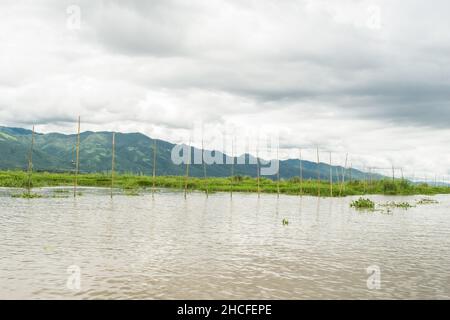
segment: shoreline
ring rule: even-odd
[[[324,198],[336,197],[374,195],[390,195],[394,196],[450,194],[450,186],[432,186],[428,184],[414,184],[406,180],[399,179],[395,180],[390,179],[369,181],[354,180],[345,182],[334,183],[330,189],[330,181],[305,180],[301,182],[296,178],[277,182],[266,178],[260,178],[259,193],[266,194],[278,194],[302,196],[312,196]],[[152,191],[154,182],[155,189],[164,188],[184,191],[187,185],[186,191],[196,191],[208,193],[223,192],[236,193],[241,192],[258,194],[258,182],[257,178],[239,176],[220,178],[203,178],[179,176],[158,176],[154,179],[150,176],[126,174],[115,174],[113,190],[121,190],[126,194],[132,195],[141,191]],[[50,187],[73,187],[75,175],[66,173],[34,172],[31,176],[31,188]],[[9,188],[17,188],[27,190],[29,176],[27,172],[21,171],[0,171],[0,187]],[[100,173],[78,174],[78,187],[90,187],[111,189],[111,175]]]

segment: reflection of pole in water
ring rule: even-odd
[[[259,196],[257,199],[256,206],[256,215],[259,215],[260,211],[261,204],[261,200]]]
[[[319,221],[320,207],[321,198],[319,197],[317,197],[317,201],[316,214],[316,223],[320,222]]]
[[[299,206],[299,219],[298,219],[301,224],[302,211],[303,201],[303,197],[300,197]]]
[[[276,212],[276,216],[278,216],[279,212],[279,199],[277,196],[276,206],[275,210]]]

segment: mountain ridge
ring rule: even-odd
[[[153,168],[153,144],[155,140],[157,144],[157,153],[156,170],[158,175],[185,175],[185,165],[175,165],[171,160],[171,152],[175,144],[160,139],[154,139],[139,132],[125,133],[115,132],[116,138],[116,171],[124,173],[151,175]],[[33,170],[55,172],[74,172],[76,134],[66,134],[55,132],[49,133],[36,133],[33,155]],[[112,138],[113,132],[107,131],[85,131],[80,134],[80,172],[84,173],[101,172],[109,172],[111,167]],[[0,170],[26,170],[28,164],[27,160],[30,151],[32,130],[0,126]],[[317,179],[317,169],[320,171],[320,179],[329,180],[330,166],[320,161],[318,168],[317,163],[302,159],[303,179]],[[300,159],[295,159],[280,160],[280,178],[287,179],[298,177],[300,173]],[[227,164],[206,165],[207,177],[223,177],[231,175],[231,166]],[[235,164],[234,169],[235,175],[257,177],[257,164]],[[190,175],[196,177],[204,177],[203,164],[191,164],[190,169]],[[346,169],[346,176],[359,180],[364,179],[365,173],[355,169]],[[332,166],[333,180],[342,179],[342,166]],[[256,158],[248,152],[235,158],[245,157],[247,163],[250,157]],[[208,150],[218,154],[222,158],[231,156],[215,150]],[[202,150],[191,146],[192,154]],[[276,175],[266,177],[274,179]],[[382,176],[374,175],[375,179]],[[267,160],[259,159],[263,162]]]

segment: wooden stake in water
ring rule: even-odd
[[[232,199],[233,194],[233,190],[234,176],[234,160],[235,162],[234,153],[234,140],[232,140],[232,149],[231,153],[232,157],[231,172],[230,190],[230,196]]]
[[[112,136],[112,154],[111,179],[111,191],[110,195],[112,199],[113,197],[114,179],[115,165],[115,133],[113,133]]]
[[[320,169],[319,165],[320,161],[319,156],[319,147],[317,147],[317,184],[318,188],[317,193],[318,191],[318,197],[320,197]]]
[[[364,178],[363,187],[363,193],[366,194],[366,190],[367,178],[366,168],[364,165],[363,170],[363,180]]]
[[[352,163],[350,163],[349,177],[349,181],[351,184],[352,180],[352,169],[353,171]]]
[[[277,174],[277,196],[279,199],[280,193],[280,169],[281,169],[279,158],[279,146],[277,146],[277,163],[278,167]]]
[[[302,159],[302,151],[303,150],[299,149],[299,165],[300,173],[299,171],[300,177],[300,196],[304,195],[303,194],[303,176]]]
[[[332,154],[330,151],[330,165],[329,163],[330,169],[330,196],[333,197],[333,185],[332,168]]]
[[[157,143],[156,139],[154,139],[153,148],[153,160],[152,185],[152,197],[154,197],[155,188],[156,184],[156,168],[157,150]]]
[[[30,196],[31,193],[32,182],[33,162],[33,152],[35,140],[35,128],[33,125],[32,132],[31,143],[29,155],[28,160],[28,178],[27,191]]]
[[[187,197],[187,192],[189,176],[189,171],[191,159],[191,142],[189,142],[188,149],[188,156],[186,164],[186,173],[185,180],[184,195],[185,200]]]
[[[205,190],[206,196],[208,199],[209,195],[209,187],[207,179],[206,162],[204,160],[204,141],[202,137],[202,161],[204,177],[204,181],[206,186],[205,185]]]
[[[80,135],[81,119],[79,115],[78,120],[77,138],[76,147],[76,166],[75,170],[74,189],[74,197],[78,196],[77,195],[78,174],[79,172],[79,158],[80,140]]]
[[[257,160],[256,158],[257,162],[257,186],[258,198],[260,198],[260,166],[259,151],[259,147],[257,147]]]
[[[342,180],[340,188],[339,195],[341,196],[343,191],[345,190],[345,178],[347,167],[348,158],[348,154],[347,152],[345,160],[345,164],[341,171],[342,171]]]

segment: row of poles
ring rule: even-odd
[[[75,147],[75,166],[73,196],[77,197],[78,177],[80,170],[80,152],[81,118],[79,115],[77,126],[77,135]],[[35,141],[35,128],[33,125],[32,133],[31,146],[28,159],[28,181],[27,185],[28,193],[31,192],[32,183],[33,161],[33,152]],[[116,164],[115,165],[116,151],[116,133],[112,133],[112,140],[111,180],[110,191],[110,196],[113,197],[114,184]],[[345,180],[348,170],[348,152],[345,158],[345,162],[340,172],[337,173],[339,186],[339,197],[345,190]],[[153,198],[156,188],[157,140],[154,138],[153,143],[152,194]],[[234,162],[235,156],[235,142],[233,138],[232,147],[232,157],[230,185],[230,197],[233,197],[235,174]],[[400,170],[403,180],[403,169],[392,166],[392,168],[369,167],[369,183],[372,184],[373,170],[392,170],[392,178],[395,182],[395,170]],[[299,182],[300,186],[299,195],[303,195],[303,168],[302,149],[299,149]],[[203,174],[205,182],[205,193],[207,198],[209,195],[209,187],[207,179],[207,174],[206,163],[204,160],[204,144],[202,138],[202,158]],[[259,157],[259,152],[257,147],[256,163],[257,167],[257,192],[259,198],[261,193],[261,178],[260,173],[261,165]],[[329,151],[329,172],[330,196],[333,197],[334,193],[333,187],[334,183],[333,178],[332,153]],[[320,158],[319,149],[317,146],[317,196],[321,196],[320,181],[321,183]],[[189,185],[190,164],[190,160],[186,164],[185,170],[184,193],[186,199]],[[277,196],[280,197],[280,168],[278,168],[276,176],[277,190]],[[367,179],[366,171],[364,174],[364,189],[366,189]],[[353,168],[350,163],[350,180],[352,180],[352,172]],[[277,161],[279,161],[279,150],[277,147]],[[191,142],[188,143],[189,151],[191,148]]]

